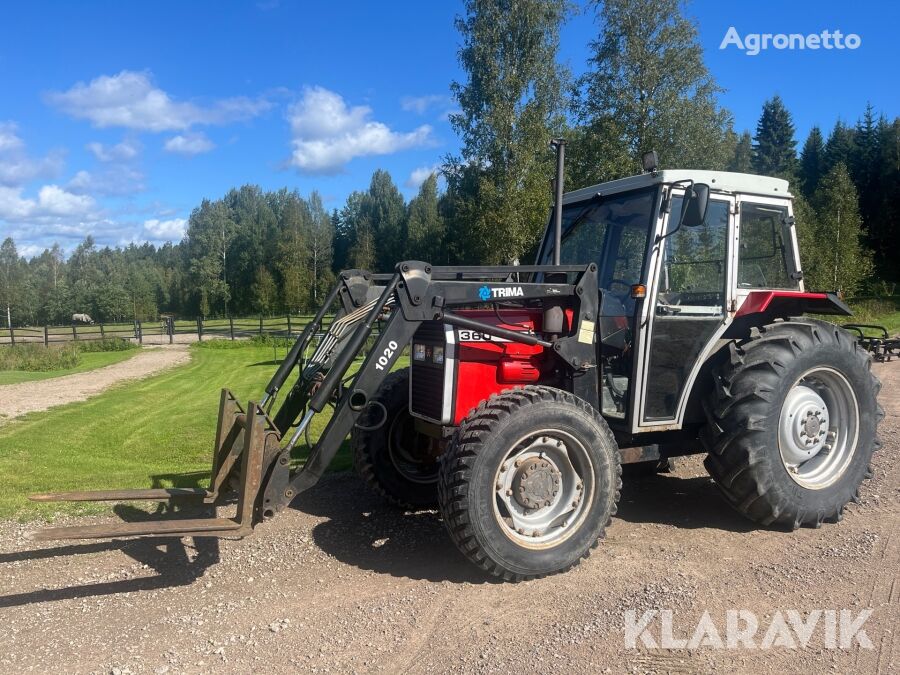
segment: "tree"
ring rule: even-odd
[[[444,238],[444,223],[438,209],[437,178],[436,174],[431,174],[421,185],[417,196],[409,202],[408,213],[408,241],[406,257],[438,264],[442,264],[447,262]]]
[[[597,17],[602,27],[598,39],[591,43],[590,69],[578,82],[579,94],[575,104],[576,116],[584,129],[579,140],[587,146],[572,148],[579,170],[575,180],[576,185],[588,184],[639,172],[641,153],[654,149],[658,151],[663,165],[668,167],[724,169],[733,157],[735,138],[731,128],[731,115],[718,105],[716,97],[721,91],[706,68],[695,25],[683,16],[679,0],[608,0],[595,3],[600,8]]]
[[[279,205],[276,209],[279,218],[281,229],[277,247],[276,267],[281,275],[284,306],[291,312],[298,312],[308,306],[310,281],[309,271],[309,248],[310,216],[308,206],[300,197],[298,193],[285,191],[278,196]]]
[[[23,281],[18,253],[12,237],[7,237],[0,246],[0,302],[5,310],[5,316],[7,328],[11,328],[12,307],[17,301],[17,296],[21,289]]]
[[[764,103],[762,113],[757,126],[753,151],[753,163],[754,172],[761,175],[792,178],[796,170],[796,142],[794,138],[795,131],[791,116],[780,97],[776,95]]]
[[[277,289],[272,274],[264,267],[259,267],[256,274],[256,278],[252,286],[252,292],[256,307],[261,315],[267,315],[271,313],[275,307],[277,299]]]
[[[808,199],[812,198],[817,188],[824,171],[825,148],[822,134],[819,126],[813,126],[800,154],[799,171],[799,180],[802,193]]]
[[[829,173],[839,162],[849,167],[854,144],[854,134],[853,130],[846,126],[842,121],[838,120],[835,125],[826,143],[824,159],[823,173]]]
[[[326,294],[333,280],[331,269],[333,254],[333,229],[331,219],[323,206],[319,192],[313,191],[309,199],[310,227],[310,239],[309,256],[311,267],[312,293],[312,305],[318,307],[320,294]]]
[[[871,254],[862,243],[862,223],[858,208],[857,194],[846,165],[839,163],[824,176],[815,195],[814,206],[817,216],[815,227],[805,238],[807,246],[805,268],[808,272],[809,287],[828,288],[842,291],[849,296],[853,295],[872,271]]]
[[[557,63],[560,25],[568,9],[565,0],[466,0],[465,15],[455,21],[463,41],[458,60],[467,77],[464,82],[454,81],[450,87],[461,109],[449,119],[462,141],[461,158],[448,157],[444,166],[449,191],[465,186],[467,193],[455,193],[452,198],[471,221],[465,224],[455,220],[453,227],[465,228],[467,234],[465,258],[477,258],[486,263],[511,262],[536,243],[545,222],[550,200],[548,180],[552,175],[553,159],[548,143],[562,129],[562,88],[567,76]]]
[[[728,166],[729,171],[744,173],[753,173],[752,160],[752,138],[750,132],[745,130],[741,135],[735,145],[734,155]]]
[[[226,273],[227,253],[230,242],[234,239],[235,224],[231,219],[227,206],[222,202],[212,202],[205,200],[191,214],[185,236],[189,263],[189,271],[196,296],[196,306],[201,316],[207,316],[215,309],[221,307],[223,312],[227,313],[227,303],[230,296]]]
[[[374,246],[376,271],[391,271],[404,254],[405,244],[405,226],[406,204],[388,171],[378,169],[373,174],[369,189],[364,195],[360,205],[360,222],[365,221],[365,226],[371,234]]]

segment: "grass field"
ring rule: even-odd
[[[275,368],[272,348],[249,345],[229,350],[193,346],[190,364],[138,382],[126,383],[90,400],[23,417],[0,427],[0,482],[5,486],[0,495],[0,517],[32,518],[58,511],[73,513],[108,511],[109,504],[37,504],[26,501],[26,495],[33,492],[179,485],[207,484],[221,387],[229,387],[241,401],[258,397]],[[346,441],[331,468],[344,470],[351,465]],[[313,424],[311,438],[317,438],[328,419],[324,412]],[[284,357],[284,350],[278,350],[278,357]]]
[[[137,351],[120,351],[116,352],[93,352],[80,354],[80,363],[73,368],[42,372],[32,372],[8,370],[0,370],[0,385],[4,385],[53,378],[91,370],[123,361],[136,355]]]

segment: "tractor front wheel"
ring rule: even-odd
[[[390,503],[401,508],[412,510],[433,507],[436,501],[436,488],[438,469],[436,440],[416,430],[414,418],[409,414],[409,368],[389,373],[376,395],[359,420],[351,435],[355,467],[360,476],[380,495]]]
[[[794,529],[801,526],[818,527],[824,521],[840,521],[846,503],[857,500],[860,483],[872,473],[869,466],[873,452],[880,446],[876,425],[885,414],[876,401],[881,384],[870,371],[870,357],[844,329],[813,319],[795,319],[766,326],[746,340],[730,345],[730,358],[715,372],[715,387],[706,405],[708,423],[701,436],[709,454],[704,463],[728,502],[744,515],[761,524]]]
[[[615,512],[621,486],[621,470],[617,445],[605,421],[588,403],[565,391],[543,386],[529,386],[498,394],[483,402],[463,421],[442,458],[438,486],[439,507],[452,540],[471,561],[493,575],[515,581],[561,572],[579,563],[598,543]]]

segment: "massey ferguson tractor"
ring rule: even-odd
[[[698,453],[728,504],[758,524],[788,529],[839,521],[846,504],[855,500],[879,442],[875,430],[884,413],[876,401],[881,383],[870,373],[870,356],[845,329],[804,315],[850,315],[849,309],[835,294],[805,289],[788,183],[781,179],[725,172],[656,170],[655,153],[646,155],[642,174],[562,194],[563,141],[557,141],[556,203],[534,265],[445,267],[409,259],[385,274],[346,270],[269,381],[261,400],[242,406],[227,389],[222,391],[209,489],[176,488],[35,495],[37,500],[195,500],[236,508],[233,517],[171,519],[48,529],[35,534],[40,539],[145,536],[244,536],[316,484],[349,434],[359,473],[386,499],[407,510],[437,507],[456,546],[476,565],[509,581],[563,572],[591,553],[616,512],[623,463],[653,466],[674,456]],[[310,421],[326,412],[331,416],[319,438],[309,440]],[[394,368],[408,347],[409,367]]]

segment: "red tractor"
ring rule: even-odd
[[[619,498],[622,463],[658,463],[678,455],[705,453],[707,470],[733,508],[761,525],[794,528],[837,521],[867,475],[883,412],[876,400],[880,385],[870,371],[870,356],[846,330],[803,314],[850,315],[849,309],[835,294],[805,290],[788,183],[781,179],[712,171],[657,171],[650,153],[643,174],[562,194],[562,147],[560,142],[556,204],[534,266],[440,267],[417,261],[400,262],[389,275],[346,270],[267,386],[262,401],[242,407],[226,389],[222,394],[210,489],[168,489],[36,495],[42,500],[101,500],[195,498],[214,504],[227,500],[229,487],[237,486],[238,508],[234,518],[182,519],[44,530],[41,538],[82,538],[144,535],[243,536],[316,483],[349,433],[359,473],[386,499],[405,508],[438,507],[453,541],[469,559],[490,573],[513,581],[564,571],[583,559],[604,535]],[[318,441],[304,443],[311,419],[332,404],[335,410]],[[336,303],[338,315],[314,350],[311,342]],[[350,371],[378,325],[382,328],[356,373]],[[391,372],[407,345],[411,366]],[[291,457],[309,445],[302,467],[292,468]]]

